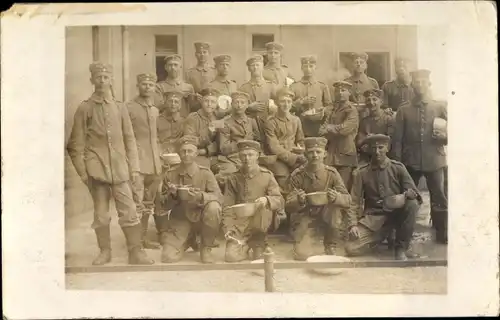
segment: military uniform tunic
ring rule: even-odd
[[[383,110],[379,110],[377,114],[373,115],[369,115],[361,120],[360,122],[358,134],[356,140],[356,144],[358,148],[360,148],[364,139],[371,134],[383,134],[392,137],[394,129],[394,120],[395,114],[389,114]],[[369,161],[369,154],[360,150],[360,161]]]
[[[201,166],[211,167],[211,162],[210,157],[216,156],[219,150],[216,138],[217,137],[216,132],[209,129],[212,121],[216,120],[215,115],[211,114],[209,115],[205,115],[202,110],[198,111],[190,114],[186,119],[184,127],[184,135],[192,135],[198,137],[199,141],[198,149],[204,149],[207,151],[207,155],[203,156],[198,156],[197,160]]]
[[[193,96],[195,92],[193,86],[190,84],[185,82],[180,79],[166,79],[165,81],[161,81],[157,83],[156,88],[157,95],[155,98],[155,106],[159,106],[164,104],[164,95],[166,92],[179,91],[183,92],[184,96],[181,103],[181,108],[180,112],[182,117],[186,117],[189,113],[196,110],[192,110],[192,104],[197,103],[194,100]]]
[[[185,119],[182,118],[180,114],[170,115],[165,112],[161,112],[157,120],[159,142],[162,153],[177,153],[177,143],[182,136],[183,136]]]
[[[206,88],[212,80],[214,80],[216,76],[216,70],[214,66],[207,65],[205,66],[198,66],[190,68],[186,72],[185,81],[193,86],[195,92],[200,93],[202,89]]]
[[[267,80],[272,82],[279,88],[286,86],[286,78],[290,76],[288,67],[285,65],[281,65],[280,67],[276,66],[265,65],[264,68],[263,73],[263,77]]]
[[[397,110],[401,104],[407,101],[411,101],[414,97],[413,89],[409,80],[402,82],[396,79],[391,81],[386,82],[382,87],[384,98],[384,102],[383,106],[390,108],[394,111],[398,111]]]
[[[363,95],[365,91],[375,89],[380,89],[377,81],[363,73],[359,77],[353,76],[347,78],[343,80],[352,84],[351,93],[351,100],[354,104],[358,110],[358,112],[360,119],[364,118],[368,112],[365,107],[365,99],[364,95]]]
[[[232,93],[237,91],[237,85],[236,81],[227,79],[225,79],[216,76],[214,80],[209,83],[209,86],[219,91],[221,95],[224,95],[231,96]]]

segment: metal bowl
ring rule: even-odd
[[[324,109],[316,110],[318,109],[309,109],[302,114],[303,118],[308,120],[311,121],[319,121],[323,119],[324,115]]]
[[[258,160],[259,162],[259,164],[266,166],[274,164],[277,160],[277,155],[261,155]]]
[[[171,165],[178,164],[181,162],[180,156],[176,153],[165,153],[161,155],[161,157],[165,164]]]
[[[191,188],[187,187],[179,187],[177,190],[177,195],[178,199],[182,201],[186,201],[190,199],[189,190]]]
[[[392,210],[399,209],[405,206],[406,198],[404,194],[399,194],[397,195],[389,196],[384,198],[383,202],[383,206],[385,209]]]
[[[237,204],[229,207],[230,210],[239,218],[250,217],[254,215],[255,213],[255,203],[240,203],[242,204]]]
[[[328,204],[328,199],[327,192],[312,192],[314,193],[310,193],[306,194],[306,198],[309,205],[316,206],[323,206],[327,204]]]
[[[229,109],[231,106],[232,99],[230,96],[226,95],[220,95],[218,99],[218,105],[220,109],[225,110]]]
[[[329,255],[319,255],[315,256],[312,256],[306,259],[307,262],[313,264],[311,263],[320,262],[347,262],[351,261],[349,258],[341,256]],[[316,268],[312,267],[307,269],[315,273],[323,275],[337,275],[342,273],[346,271],[348,269],[346,268]]]

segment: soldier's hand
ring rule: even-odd
[[[256,198],[255,202],[257,205],[257,206],[261,208],[267,206],[268,202],[268,198],[266,197],[261,197],[257,199]]]
[[[418,195],[413,189],[410,189],[408,190],[404,193],[406,198],[410,200],[414,200],[417,199]]]
[[[357,226],[352,226],[349,230],[348,235],[349,233],[349,237],[351,237],[353,239],[358,239],[360,235],[359,232],[359,230]]]
[[[297,190],[297,197],[298,201],[300,204],[304,204],[306,200],[306,194],[304,190],[300,189],[301,190]]]
[[[168,193],[172,194],[173,195],[177,194],[177,188],[178,190],[177,186],[170,182],[167,182],[166,188]]]
[[[331,124],[330,124],[326,126],[326,131],[330,133],[335,132],[335,125]]]
[[[227,231],[224,235],[225,239],[227,240],[232,238],[233,236],[234,238],[235,232],[232,230]]]
[[[203,196],[201,191],[199,189],[193,188],[189,188],[188,191],[188,193],[194,200],[198,202],[201,201]]]
[[[297,158],[297,160],[296,160],[299,165],[303,164],[307,162],[307,158],[303,155],[298,155]]]
[[[446,139],[446,136],[444,132],[440,131],[438,131],[434,130],[432,136],[435,139],[443,140]]]
[[[329,200],[329,201],[333,203],[337,199],[337,195],[338,195],[337,191],[333,189],[328,189],[327,192],[327,196]]]

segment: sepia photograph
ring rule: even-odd
[[[4,318],[13,319],[144,318],[275,318],[499,315],[500,310],[498,184],[498,119],[496,9],[490,2],[456,1],[413,2],[409,1],[313,2],[129,3],[14,5],[1,16],[2,184],[2,270]]]
[[[66,28],[65,97],[66,114],[65,201],[66,286],[70,289],[197,291],[201,292],[260,292],[265,291],[327,293],[447,293],[447,149],[446,53],[446,27],[408,25],[157,25],[153,26],[75,26]],[[128,282],[122,283],[123,272],[130,272]]]

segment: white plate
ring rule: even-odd
[[[318,256],[313,256],[309,257],[306,261],[311,263],[316,262],[347,262],[351,261],[349,258],[341,256],[327,255],[316,255]],[[318,274],[325,275],[337,275],[342,273],[346,271],[348,269],[336,268],[322,268],[314,269],[312,268],[308,270],[310,270]]]
[[[218,102],[219,108],[223,110],[226,110],[230,108],[232,100],[230,96],[225,95],[221,95],[220,97],[219,95]]]
[[[287,77],[285,81],[286,86],[290,86],[293,82],[294,84],[294,80],[288,77]]]

